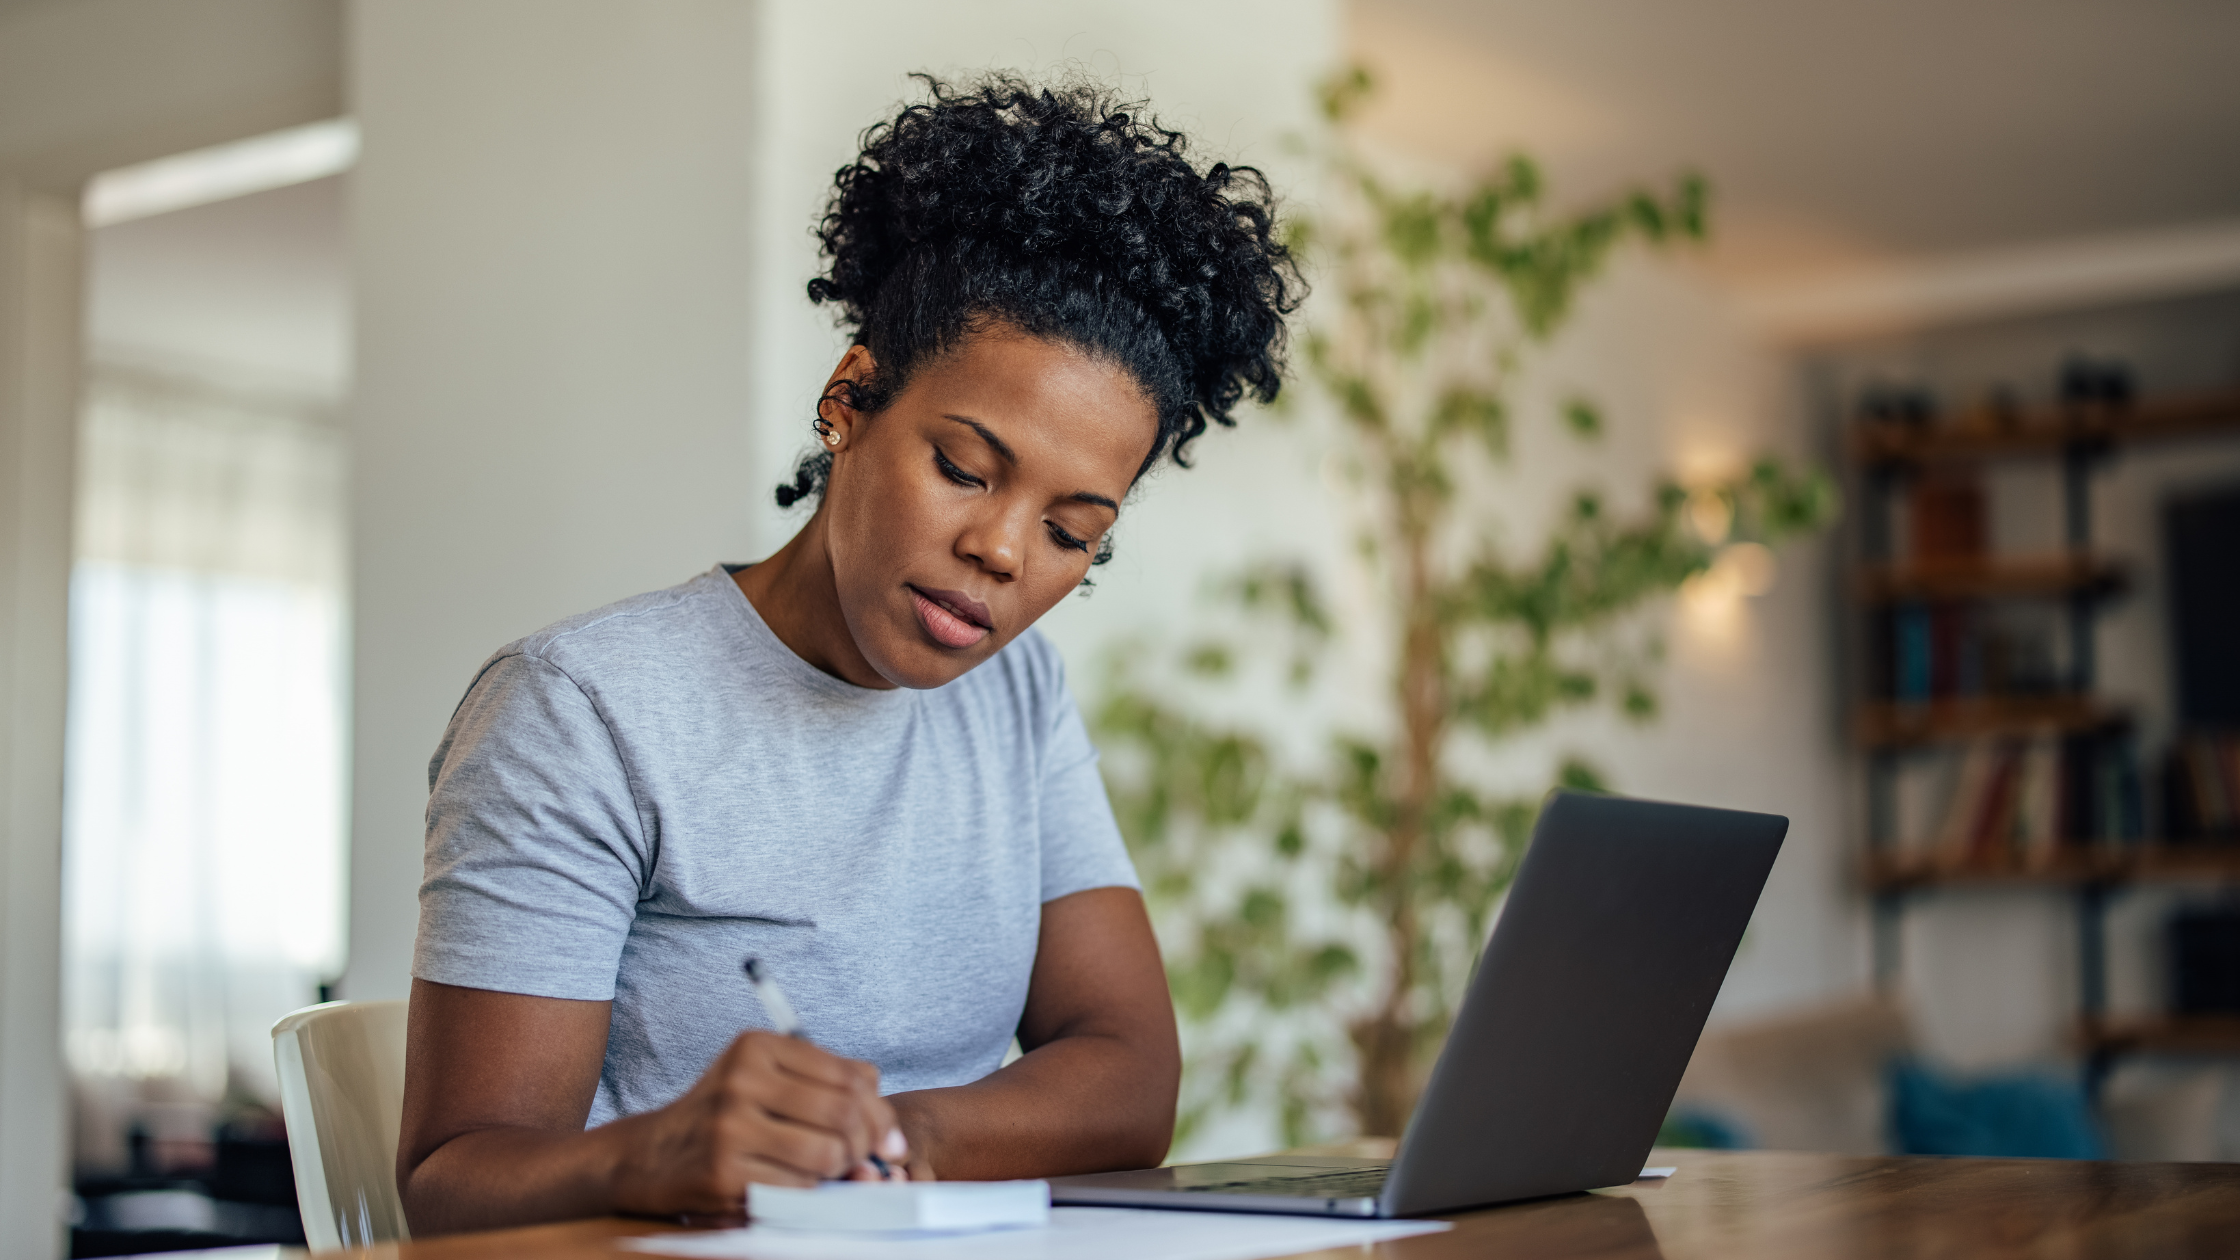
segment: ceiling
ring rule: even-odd
[[[64,193],[95,172],[340,115],[343,109],[343,5],[336,0],[0,0],[0,170],[35,187]]]
[[[1689,165],[1709,174],[1716,192],[1712,269],[1744,284],[1830,277],[1897,262],[2240,216],[2240,6],[2209,0],[2039,0],[1691,0],[1350,0],[1350,46],[1379,76],[1381,94],[1364,121],[1373,136],[1428,157],[1482,166],[1519,147],[1543,157],[1558,196],[1586,197]]]

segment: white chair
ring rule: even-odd
[[[302,1220],[309,1248],[317,1250],[410,1240],[394,1175],[403,1098],[407,1002],[328,1002],[286,1014],[272,1029],[282,1102]]]

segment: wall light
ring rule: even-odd
[[[1685,505],[1685,516],[1689,525],[1702,541],[1711,546],[1717,546],[1726,541],[1732,526],[1734,509],[1727,495],[1715,489],[1703,488],[1690,492]]]
[[[1679,606],[1686,622],[1703,640],[1732,649],[1748,639],[1747,620],[1743,614],[1744,600],[1770,591],[1778,574],[1774,553],[1763,544],[1745,541],[1732,543],[1720,548],[1710,568],[1688,579],[1679,590]]]
[[[1722,549],[1713,566],[1713,572],[1724,572],[1738,594],[1747,597],[1760,596],[1771,589],[1777,576],[1777,561],[1770,548],[1758,542],[1737,542]]]
[[[101,227],[327,177],[349,169],[359,153],[359,132],[353,119],[333,119],[103,172],[89,181],[81,206],[88,227]]]

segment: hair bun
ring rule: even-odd
[[[902,387],[917,364],[989,317],[1007,319],[1036,334],[1065,338],[1130,367],[1159,408],[1160,429],[1144,468],[1168,454],[1183,464],[1188,444],[1212,422],[1228,425],[1241,398],[1274,399],[1281,385],[1284,320],[1306,293],[1293,259],[1274,234],[1274,196],[1258,170],[1216,162],[1201,174],[1186,157],[1187,138],[1147,120],[1149,111],[1086,79],[1041,87],[995,73],[959,89],[922,74],[929,98],[866,130],[858,160],[841,169],[819,233],[828,270],[807,285],[811,300],[838,305],[841,322],[871,347],[881,366],[872,404]]]

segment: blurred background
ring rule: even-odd
[[[310,1001],[403,997],[415,924],[426,758],[475,666],[495,647],[560,617],[773,550],[800,522],[772,503],[843,341],[803,295],[824,188],[921,70],[1091,74],[1191,134],[1198,158],[1261,166],[1286,198],[1314,281],[1285,404],[1202,441],[1197,468],[1150,477],[1123,513],[1116,560],[1043,623],[1064,651],[1159,918],[1191,1059],[1178,1157],[1232,1154],[1396,1128],[1550,783],[1785,813],[1793,827],[1665,1133],[1676,1144],[2240,1160],[2240,520],[2239,14],[2219,5],[1273,0],[810,5],[779,0],[0,0],[0,1254],[42,1257],[298,1237],[267,1028]],[[1436,498],[1410,501],[1364,398],[1438,461]],[[1408,646],[1411,572],[1452,595],[1436,661]],[[1425,744],[1396,688],[1411,667],[1439,678]]]

